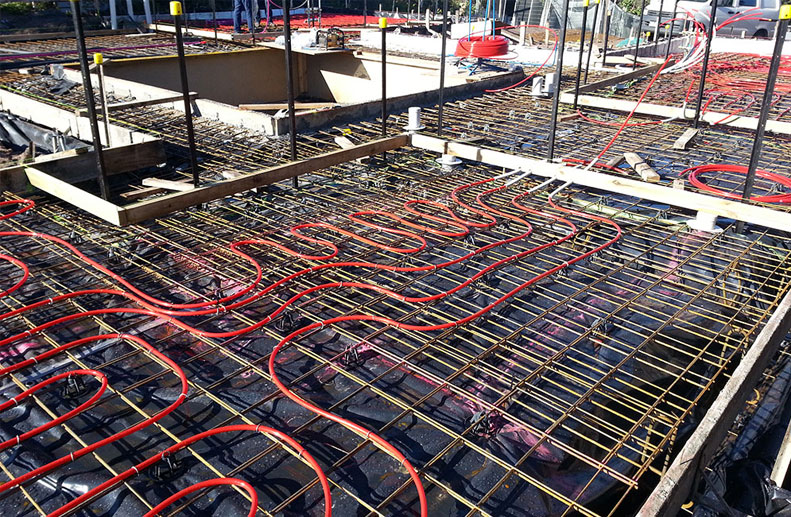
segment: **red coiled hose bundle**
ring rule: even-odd
[[[747,174],[748,168],[744,166],[727,164],[707,164],[686,169],[679,174],[682,175],[687,174],[690,184],[700,189],[718,196],[733,199],[741,199],[741,194],[733,192],[727,192],[705,184],[698,177],[699,174],[710,172],[725,172],[741,174]],[[756,202],[791,204],[791,193],[753,196],[749,199]],[[761,170],[756,170],[756,176],[776,183],[791,189],[791,178]]]
[[[508,41],[504,36],[498,35],[490,35],[486,36],[470,36],[459,39],[454,56],[465,58],[469,57],[478,58],[489,58],[506,55],[508,52],[509,45]]]

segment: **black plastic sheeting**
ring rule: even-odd
[[[30,123],[7,113],[0,113],[0,142],[12,148],[21,150],[33,142],[38,152],[51,153],[88,146],[87,144],[73,137]]]
[[[324,466],[332,465],[360,443],[359,436],[321,419],[296,435],[292,431],[311,420],[311,414],[275,393],[271,383],[260,376],[237,372],[241,366],[192,337],[160,324],[144,328],[138,315],[119,315],[102,318],[115,328],[132,328],[183,368],[194,385],[210,387],[212,395],[257,421],[294,435]],[[581,377],[600,378],[602,364],[615,368],[636,346],[644,346],[639,329],[659,326],[645,314],[667,314],[663,285],[650,287],[651,277],[636,281],[633,275],[614,274],[597,297],[583,293],[542,319],[519,338],[537,354],[550,356],[559,344],[577,338],[562,322],[575,320],[587,327],[601,324],[612,345],[603,348],[591,340],[581,341],[556,362]],[[151,415],[178,399],[177,379],[171,372],[147,381],[163,368],[124,343],[107,343],[73,352],[89,368],[110,362],[101,368],[114,387],[134,386],[126,396]],[[179,489],[216,476],[194,456],[182,451],[172,469],[150,469],[92,503],[78,515],[141,515],[146,509],[130,489],[151,503],[162,500]],[[691,348],[701,345],[691,326],[711,323],[695,314],[726,309],[700,298],[694,308],[675,318],[643,350],[671,364],[661,371],[630,358],[601,386],[600,393],[631,393],[638,378],[662,387],[673,380],[671,365],[681,371],[689,361],[662,344],[663,339],[681,340]],[[358,385],[332,368],[323,368],[294,386],[299,395],[325,408],[352,396],[333,411],[372,429],[381,428],[403,411],[367,390],[351,396]],[[580,502],[588,505],[617,487],[618,482],[560,448],[545,442],[518,468],[572,499],[593,478]],[[531,309],[516,311],[508,303],[474,324],[474,330],[459,328],[445,345],[454,352],[474,355],[489,343],[484,337],[513,330],[553,306],[555,298],[573,294],[575,289],[549,278],[516,298],[530,298]],[[399,368],[372,348],[392,348],[411,338],[406,332],[390,328],[346,368],[365,381],[384,375],[375,385],[405,401],[416,401],[438,387],[432,381]],[[368,445],[329,477],[374,506],[408,480],[391,458]],[[466,499],[479,501],[507,471],[468,446],[453,448],[426,471]],[[280,449],[257,460],[240,475],[258,489],[262,507],[271,508],[313,479],[313,471]],[[48,512],[106,480],[109,473],[90,455],[30,483],[26,489]],[[497,516],[551,516],[563,513],[564,505],[514,476],[486,502],[484,510]],[[420,468],[452,441],[445,432],[409,415],[382,434]],[[124,402],[106,395],[98,406],[70,420],[68,426],[88,444],[136,424],[142,418]],[[180,438],[239,420],[209,397],[193,389],[187,401],[161,423]],[[477,446],[513,466],[538,442],[535,434],[493,418],[483,421],[471,438]],[[72,451],[75,441],[58,426],[1,455],[6,467],[17,476]],[[238,433],[205,440],[193,448],[224,474],[234,470],[271,444],[267,438],[251,433]],[[674,270],[708,282],[718,270],[718,257],[729,257],[727,235],[708,247],[709,268],[682,262],[695,243],[692,234],[680,234],[644,267]],[[153,426],[100,450],[103,461],[119,472],[173,444],[172,438]],[[479,420],[479,407],[447,390],[441,390],[422,404],[420,410],[458,433]],[[31,403],[5,412],[0,423],[0,436],[6,440],[52,419]],[[245,515],[245,500],[228,490],[215,499],[204,497],[184,512],[188,515]],[[604,275],[649,243],[628,233],[613,251],[587,264]],[[255,333],[222,346],[254,362],[267,356],[276,342],[272,337]],[[339,354],[356,343],[329,328],[310,335],[310,346],[323,357]],[[600,459],[604,452],[591,449],[589,439],[606,443],[607,436],[579,436],[579,423],[572,420],[553,434],[557,440]],[[314,367],[316,362],[293,347],[279,354],[278,368],[287,383]],[[637,441],[646,438],[646,428],[638,428],[608,466],[628,475],[640,453]],[[470,508],[428,485],[431,516],[465,515]],[[570,381],[557,370],[536,378],[535,387],[563,402],[574,402],[576,397],[558,386]],[[61,415],[92,394],[98,383],[86,381],[87,395],[70,399],[57,389],[40,395],[45,404]],[[322,515],[324,502],[316,486],[290,505],[285,515]],[[25,370],[27,383],[70,369],[71,363],[59,357]],[[458,379],[458,386],[489,402],[499,396],[485,387],[500,382],[483,374],[476,379]],[[16,489],[0,500],[3,513],[38,515]],[[388,514],[415,515],[416,499],[410,487],[385,507]],[[368,514],[354,499],[335,490],[332,511],[340,516]],[[59,343],[97,333],[93,322],[80,322],[58,328]],[[760,274],[741,266],[742,282],[727,286],[745,294],[761,287]],[[612,419],[601,407],[613,399],[596,394],[581,404],[578,411]],[[627,289],[649,289],[642,310],[617,309],[628,295]],[[499,372],[519,372],[506,350],[484,362]],[[171,259],[157,245],[136,248],[133,253],[154,264]],[[511,404],[508,413],[541,429],[547,424],[520,404]],[[411,361],[442,378],[449,374],[435,358],[418,356]],[[274,297],[243,311],[254,321],[282,302]],[[85,284],[82,273],[65,263],[59,281],[68,286]],[[39,337],[14,351],[27,358],[50,347]],[[492,286],[522,273],[508,264],[485,281]],[[239,323],[221,316],[201,326],[206,330],[232,329]],[[493,295],[484,288],[464,294],[478,306],[492,302]],[[572,268],[565,275],[575,283],[592,283],[591,277]],[[49,321],[60,309],[55,307],[35,313],[36,322]],[[86,309],[102,307],[108,300],[99,297],[79,301]],[[434,309],[458,317],[459,308],[442,301]],[[590,307],[613,315],[609,321],[596,321],[590,317]],[[699,362],[692,371],[702,376],[712,375],[711,367]],[[687,295],[673,294],[675,303],[685,303],[696,294],[692,288]],[[189,287],[204,292],[211,279],[204,277]],[[364,301],[363,295],[350,291],[346,297],[350,305]],[[465,250],[452,242],[444,250],[455,257]],[[3,321],[0,336],[22,331]],[[518,401],[528,407],[540,403],[524,393]],[[614,411],[628,416],[634,409],[620,403]],[[448,280],[437,278],[432,288],[446,290]],[[329,307],[313,314],[322,319],[334,315]],[[336,325],[359,335],[357,323]],[[298,319],[280,329],[283,335],[300,323]],[[674,392],[667,398],[686,397],[690,394]],[[537,296],[550,289],[555,297]],[[38,264],[20,255],[32,268]],[[131,273],[114,265],[120,275]]]
[[[780,445],[785,434],[791,412],[788,400],[791,389],[791,361],[785,356],[779,366],[781,367],[776,379],[764,395],[757,409],[741,429],[737,439],[714,459],[710,466],[711,472],[706,472],[702,478],[703,491],[694,497],[695,505],[693,515],[697,517],[713,517],[721,515],[743,517],[791,517],[791,491],[778,487],[770,478]],[[785,341],[783,348],[788,349],[791,344]]]

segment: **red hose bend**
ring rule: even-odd
[[[256,432],[272,436],[285,443],[297,451],[299,457],[303,457],[311,466],[315,472],[323,490],[325,507],[324,517],[331,517],[332,509],[331,495],[328,480],[320,466],[312,455],[289,435],[275,429],[261,425],[241,424],[220,427],[191,436],[152,456],[132,467],[120,473],[54,511],[47,517],[58,517],[71,511],[88,501],[107,492],[125,480],[136,475],[167,457],[205,438],[228,432]],[[186,495],[181,491],[159,505],[169,506],[173,497]]]
[[[250,509],[247,515],[249,517],[255,517],[257,512],[258,500],[258,496],[256,491],[248,482],[235,478],[219,478],[196,483],[186,488],[169,497],[157,505],[142,517],[154,517],[180,499],[195,492],[211,487],[224,486],[234,486],[242,488],[250,496]]]
[[[90,376],[100,381],[100,386],[94,395],[74,409],[30,431],[21,434],[0,444],[0,451],[12,446],[17,445],[54,427],[83,412],[101,398],[108,385],[106,376],[101,372],[94,370],[77,369],[62,373],[40,382],[4,403],[0,405],[0,411],[3,411],[18,404],[38,391],[60,380],[70,378],[73,376]]]
[[[727,198],[740,200],[743,197],[737,193],[724,191],[708,185],[702,182],[698,177],[701,174],[709,172],[726,172],[746,175],[748,172],[748,168],[740,165],[724,164],[709,164],[692,167],[684,170],[679,174],[682,176],[686,174],[691,185],[695,187],[718,196]],[[784,194],[764,195],[751,196],[750,200],[756,202],[791,204],[791,193]],[[757,170],[756,175],[764,179],[774,182],[787,188],[791,188],[791,178],[786,177],[781,175],[762,170]]]
[[[524,239],[533,231],[528,221],[487,205],[482,198],[488,194],[503,190],[504,186],[486,190],[475,197],[480,209],[463,201],[459,196],[465,189],[491,182],[493,178],[471,183],[453,190],[449,196],[460,206],[484,222],[465,220],[441,203],[419,200],[405,204],[405,211],[433,222],[450,226],[460,231],[437,230],[381,211],[357,212],[349,216],[353,222],[394,235],[415,239],[420,245],[415,248],[401,248],[378,242],[325,223],[311,223],[293,227],[292,232],[296,237],[332,249],[330,256],[310,256],[314,261],[336,257],[338,248],[329,241],[301,234],[300,229],[321,228],[363,242],[380,249],[402,253],[415,253],[425,248],[426,240],[415,232],[388,227],[365,220],[363,216],[387,217],[399,224],[433,234],[454,237],[466,235],[473,228],[489,228],[498,223],[493,214],[524,224],[527,230],[521,234],[485,245],[465,255],[442,263],[423,266],[398,266],[352,261],[314,265],[283,278],[254,294],[249,294],[262,279],[261,267],[255,260],[238,249],[242,245],[269,245],[300,258],[307,257],[266,239],[239,241],[231,245],[233,252],[256,267],[257,277],[242,293],[243,298],[223,307],[210,307],[214,302],[172,304],[155,299],[130,286],[129,282],[88,258],[68,242],[53,236],[30,232],[0,232],[0,236],[25,236],[45,239],[67,248],[85,262],[110,276],[133,293],[112,289],[85,290],[48,299],[0,315],[0,320],[76,296],[101,293],[122,296],[139,304],[143,308],[123,307],[100,309],[64,316],[47,322],[25,332],[0,340],[2,346],[65,322],[94,315],[117,314],[137,314],[154,316],[198,336],[224,338],[242,335],[267,324],[302,297],[323,289],[348,287],[372,290],[405,302],[420,302],[445,297],[465,287],[484,274],[506,263],[554,246],[573,237],[578,232],[573,223],[564,218],[519,204],[518,200],[528,194],[519,194],[512,199],[512,204],[525,212],[563,223],[569,228],[567,234],[557,239],[505,257],[482,269],[468,280],[442,293],[427,297],[410,297],[376,285],[359,282],[332,282],[305,289],[292,297],[263,319],[246,327],[227,332],[207,332],[193,327],[174,317],[208,314],[241,306],[257,299],[284,283],[304,274],[328,268],[360,267],[401,272],[432,271],[462,262],[488,250]],[[604,218],[558,207],[550,197],[550,205],[556,210],[608,223],[617,231],[611,240],[581,255],[534,276],[485,307],[456,321],[429,325],[414,325],[374,315],[347,315],[312,324],[292,332],[274,348],[269,361],[269,369],[274,383],[285,396],[313,412],[344,426],[374,443],[405,467],[417,490],[422,515],[427,515],[426,495],[417,471],[403,454],[385,440],[366,428],[320,408],[301,398],[281,382],[275,371],[277,354],[290,341],[301,334],[328,324],[345,321],[372,321],[408,330],[425,331],[441,330],[471,322],[535,283],[611,245],[620,238],[621,232],[617,224]],[[6,374],[81,344],[102,339],[119,338],[136,342],[169,366],[181,379],[182,393],[170,407],[136,425],[43,466],[0,486],[1,493],[148,426],[170,413],[187,397],[187,379],[178,366],[139,338],[125,334],[108,334],[73,341],[38,356],[0,370],[0,374]],[[328,483],[319,465],[297,442],[276,430],[262,426],[229,426],[208,431],[186,439],[107,481],[60,508],[52,515],[62,515],[88,499],[99,496],[125,479],[158,461],[165,455],[187,446],[204,437],[225,431],[254,430],[276,436],[300,452],[315,470],[325,492],[326,516],[332,510]],[[435,216],[416,209],[417,205],[430,206],[445,212],[449,217]],[[13,214],[0,217],[4,219],[32,208],[32,201],[3,202],[0,206],[16,203],[25,205]],[[174,311],[177,307],[197,310]],[[241,295],[223,298],[229,301]],[[213,483],[225,484],[221,479]]]

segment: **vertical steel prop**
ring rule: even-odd
[[[560,90],[562,79],[563,58],[565,46],[567,21],[568,21],[569,0],[564,0],[560,40],[558,44],[558,50],[557,62],[554,81],[554,95],[550,130],[549,134],[547,156],[547,160],[550,161],[554,159],[554,152],[555,136],[558,117]]]
[[[694,127],[698,128],[700,124],[701,107],[704,93],[711,46],[714,35],[714,30],[716,25],[716,21],[718,4],[718,0],[712,0],[711,9],[711,15],[707,35],[707,39],[702,67],[695,112]]]
[[[382,91],[381,106],[381,133],[384,138],[387,133],[387,102],[386,79],[386,43],[387,21],[387,17],[381,17],[379,20],[379,25],[381,33],[381,73],[382,77],[381,84]],[[386,160],[386,153],[382,153],[383,160]]]
[[[660,0],[660,8],[657,16],[657,20],[655,32],[654,37],[654,54],[656,54],[656,50],[659,42],[659,38],[661,27],[662,18],[665,0]]]
[[[110,190],[105,165],[100,135],[98,127],[95,104],[92,87],[84,33],[81,16],[80,0],[71,0],[70,2],[80,64],[82,80],[91,132],[98,173],[98,180],[102,198],[108,200],[110,196]]]
[[[637,64],[639,53],[640,43],[644,18],[645,4],[645,0],[643,0],[641,3],[640,13],[638,25],[637,36],[634,58],[632,67],[634,70],[637,66]]]
[[[603,48],[602,63],[602,67],[606,67],[606,60],[608,47],[609,35],[611,21],[612,9],[614,4],[614,0],[606,0],[607,2],[605,9],[605,23]]]
[[[439,98],[438,101],[437,135],[441,137],[443,129],[444,92],[445,76],[445,69],[447,42],[447,27],[448,5],[448,0],[444,0],[443,5],[442,39],[441,47],[440,70]]]
[[[109,128],[109,112],[108,103],[105,86],[105,80],[103,67],[104,63],[103,54],[99,53],[93,53],[93,61],[97,68],[99,93],[102,104],[102,112],[105,140],[108,147],[112,146]]]
[[[678,0],[674,0],[674,7],[673,14],[671,18],[669,30],[669,34],[667,40],[667,45],[665,57],[666,61],[669,57],[672,44],[672,40],[676,21],[678,5]]]
[[[289,123],[290,151],[290,157],[293,162],[297,159],[296,124],[295,111],[295,96],[293,80],[292,52],[291,45],[290,14],[290,0],[283,0],[283,7],[285,64],[286,83]],[[296,189],[299,185],[298,178],[296,175],[292,180],[292,184]]]
[[[255,36],[256,20],[255,16],[254,9],[255,0],[249,0],[249,10],[246,16],[249,16],[248,23],[249,27],[248,27],[251,39],[251,44],[255,46]],[[286,8],[284,3],[283,9]]]
[[[212,18],[214,34],[214,46],[217,47],[218,45],[218,30],[217,26],[216,7],[216,0],[211,0]]]
[[[583,83],[587,84],[591,58],[593,51],[594,44],[595,40],[598,17],[600,5],[600,0],[595,0],[595,6],[593,22],[592,26],[590,42],[588,52]]]
[[[791,5],[783,5],[780,10],[777,28],[775,32],[775,45],[771,60],[759,117],[750,158],[749,164],[742,196],[743,201],[749,200],[754,186],[756,173],[761,154],[765,129],[772,103],[772,99],[779,68],[783,46],[791,17]],[[740,234],[744,229],[744,221],[738,221],[736,230]]]
[[[583,0],[583,10],[581,31],[580,40],[580,48],[575,80],[573,110],[576,111],[578,106],[578,94],[580,85],[580,81],[582,73],[582,65],[585,46],[585,38],[587,19],[588,8],[590,4],[590,0]]]
[[[700,83],[698,86],[698,98],[695,102],[695,128],[700,127],[700,108],[703,101],[703,93],[706,88],[706,75],[709,70],[709,56],[711,53],[711,42],[714,38],[714,26],[717,25],[717,0],[711,0],[711,18],[709,21],[709,29],[706,35],[706,52],[703,56],[703,67],[700,71]]]
[[[177,49],[179,68],[187,131],[190,156],[190,160],[193,182],[194,187],[198,187],[200,183],[194,129],[192,117],[192,108],[188,80],[182,32],[181,19],[183,12],[181,1],[170,1],[170,13],[173,17],[174,21]]]

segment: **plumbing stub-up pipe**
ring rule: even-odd
[[[409,107],[408,110],[408,124],[402,128],[406,131],[411,132],[419,131],[425,129],[425,125],[422,124],[422,111],[420,107]]]
[[[687,226],[694,230],[710,233],[719,233],[724,231],[716,225],[717,218],[717,214],[702,211],[698,211],[695,218],[687,221]]]

